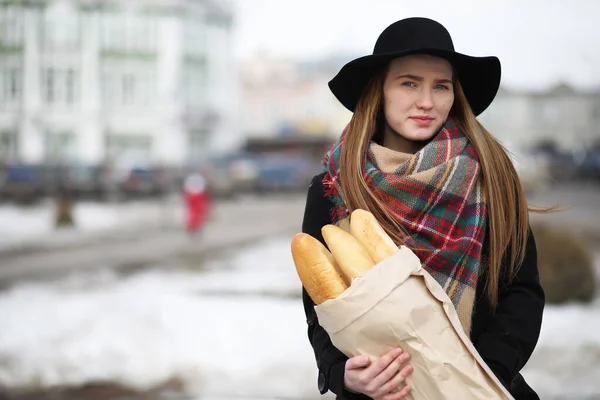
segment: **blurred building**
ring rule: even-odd
[[[501,89],[493,103],[479,118],[486,127],[502,141],[516,147],[533,147],[541,143],[553,142],[560,148],[567,150],[576,150],[600,142],[600,90],[582,92],[564,84],[560,84],[542,91],[522,91]]]
[[[235,109],[236,85],[231,38],[232,20],[231,4],[222,0],[33,0],[26,1],[0,0],[0,160],[34,163],[63,162],[96,163],[127,159],[172,165],[201,158],[228,143],[218,140],[236,135]]]
[[[252,58],[246,60],[241,67],[240,76],[241,82],[242,116],[244,135],[251,138],[302,134],[313,135],[338,136],[350,119],[351,113],[342,106],[330,92],[327,83],[337,72],[343,61],[337,58],[307,62],[300,62],[274,57],[260,52]]]
[[[264,137],[303,133],[314,135],[338,135],[351,118],[351,113],[341,106],[329,90],[327,83],[352,56],[337,57],[309,62],[302,62],[272,57],[266,54],[257,54],[252,58],[245,61],[241,71],[241,84],[243,104],[243,122],[244,134],[250,137]],[[582,92],[561,84],[541,91],[520,91],[501,88],[494,102],[480,117],[481,122],[502,141],[515,147],[529,147],[552,141],[562,148],[572,150],[600,141],[600,90]]]

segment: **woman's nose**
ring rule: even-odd
[[[429,110],[429,109],[433,108],[433,96],[431,90],[425,89],[424,89],[420,91],[419,96],[417,100],[417,107],[423,109]]]

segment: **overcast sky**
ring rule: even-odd
[[[392,22],[409,16],[423,16],[438,20],[450,31],[457,51],[476,56],[497,55],[503,64],[503,84],[512,87],[542,87],[562,80],[584,88],[600,87],[600,0],[361,0],[234,0],[236,5],[234,36],[236,58],[241,59],[261,50],[277,55],[304,59],[318,57],[333,53],[370,54],[379,33]]]

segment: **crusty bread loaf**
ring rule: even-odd
[[[309,235],[304,233],[299,233],[293,237],[291,245],[292,256],[300,279],[307,292],[315,304],[320,304],[329,299],[333,299],[343,292],[347,287],[340,273],[339,269],[333,256],[321,242]]]
[[[323,237],[338,265],[346,283],[350,285],[353,278],[362,274],[372,267],[375,264],[361,243],[349,233],[342,229],[332,224],[328,224],[321,229]]]
[[[375,264],[387,258],[398,251],[398,247],[391,238],[385,231],[379,223],[373,214],[368,211],[361,209],[357,209],[352,212],[350,219],[350,232],[363,246]]]

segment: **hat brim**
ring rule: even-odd
[[[501,77],[501,67],[499,59],[493,56],[485,57],[474,57],[455,52],[436,49],[420,49],[416,50],[377,54],[360,57],[344,65],[338,73],[328,84],[330,89],[336,98],[348,109],[353,112],[364,89],[373,75],[379,71],[392,60],[404,56],[414,54],[427,54],[440,57],[449,61],[455,70],[465,95],[473,112],[476,116],[482,113],[491,104],[499,89]]]

